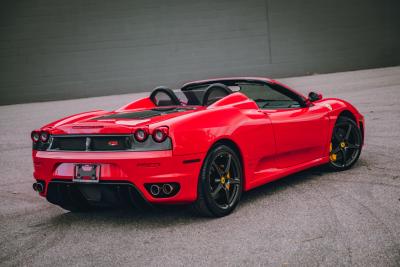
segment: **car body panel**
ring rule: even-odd
[[[324,152],[322,146],[327,142],[329,121],[328,114],[329,109],[325,106],[314,105],[309,107],[283,110],[272,110],[264,111],[266,115],[270,118],[273,125],[276,149],[277,168],[284,168],[310,161],[314,159],[322,157]]]

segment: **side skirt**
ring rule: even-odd
[[[250,182],[247,188],[245,188],[245,192],[259,186],[279,179],[294,173],[296,173],[309,168],[316,166],[322,165],[329,162],[329,157],[323,157],[308,162],[293,166],[288,168],[282,169],[273,168],[257,172],[254,175],[254,180]]]

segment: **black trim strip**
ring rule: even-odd
[[[187,160],[185,160],[184,159],[183,164],[188,164],[193,163],[200,162],[200,159],[191,159]]]

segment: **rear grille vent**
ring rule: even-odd
[[[52,136],[51,144],[48,150],[53,151],[116,151],[131,150],[133,141],[132,140],[132,136],[120,135],[94,135],[92,136]]]

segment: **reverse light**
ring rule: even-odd
[[[168,136],[168,127],[162,126],[153,130],[152,136],[154,141],[158,143],[164,142]]]
[[[31,137],[32,141],[36,143],[37,142],[38,142],[40,137],[40,133],[37,131],[32,131],[31,133]]]
[[[147,139],[148,135],[148,131],[145,129],[137,129],[134,134],[135,139],[139,142],[143,142]]]
[[[45,143],[46,142],[48,141],[49,137],[49,133],[45,131],[42,131],[40,134],[40,140]]]

